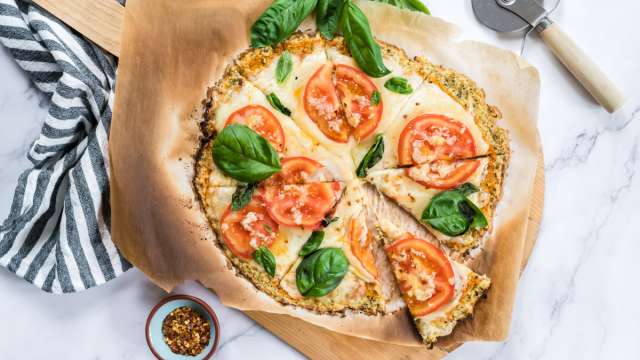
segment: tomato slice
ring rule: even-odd
[[[378,271],[375,262],[375,258],[373,252],[373,236],[369,230],[356,218],[350,220],[349,233],[349,238],[352,252],[360,262],[367,272],[369,272],[374,278],[378,278]]]
[[[261,246],[270,246],[276,237],[278,232],[278,223],[271,219],[265,207],[260,201],[253,199],[249,204],[239,211],[232,211],[230,206],[226,211],[221,218],[221,229],[222,239],[233,254],[244,259],[251,259],[254,251]]]
[[[405,300],[412,314],[416,317],[423,316],[433,312],[451,301],[454,296],[454,273],[450,262],[440,249],[424,240],[411,235],[407,235],[387,246],[386,250],[388,254]]]
[[[398,153],[399,165],[403,166],[421,164],[437,160],[450,160],[468,158],[476,156],[475,149],[475,141],[469,129],[462,123],[458,121],[442,115],[427,114],[417,117],[407,124],[401,133],[398,145]]]
[[[265,202],[267,210],[272,219],[284,226],[296,227],[300,227],[313,230],[319,228],[322,221],[332,210],[336,203],[341,188],[341,184],[337,182],[323,182],[321,183],[297,184],[288,184],[280,186],[266,186],[261,189],[260,193]]]
[[[372,134],[378,125],[382,116],[383,110],[383,105],[381,101],[376,105],[371,104],[371,99],[374,92],[378,90],[376,86],[365,73],[358,69],[351,66],[339,64],[335,67],[336,87],[340,99],[345,109],[348,122],[353,128],[353,134],[357,142],[362,141]]]
[[[322,180],[320,174],[325,168],[322,164],[308,157],[289,157],[281,160],[282,170],[272,176],[265,182],[265,187],[278,186],[286,184],[303,184],[312,182]]]
[[[444,190],[455,188],[466,182],[468,178],[474,174],[480,165],[480,160],[454,161],[441,160],[413,166],[409,168],[405,169],[407,176],[428,188],[432,188]]]
[[[236,123],[246,125],[260,135],[267,139],[277,152],[282,152],[285,148],[285,135],[280,123],[271,111],[264,107],[259,105],[249,105],[235,111],[235,112],[230,115],[226,122],[225,126]]]
[[[326,136],[336,142],[345,143],[348,141],[349,133],[349,125],[345,120],[340,107],[340,103],[336,89],[333,84],[332,78],[333,66],[324,64],[320,67],[309,80],[306,86],[303,99],[305,111],[311,119]]]

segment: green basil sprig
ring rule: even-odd
[[[324,296],[336,288],[347,274],[349,263],[342,249],[338,248],[322,248],[305,257],[296,269],[296,285],[301,294],[306,297],[319,297]]]
[[[360,178],[366,177],[368,169],[372,168],[374,166],[382,159],[385,149],[383,135],[381,134],[377,134],[374,143],[365,155],[358,167],[356,171],[356,175]]]
[[[316,10],[316,24],[320,33],[328,39],[333,39],[338,31],[341,11],[342,11],[342,0],[318,0],[318,4]]]
[[[458,188],[440,193],[433,198],[423,213],[421,219],[435,229],[449,236],[459,236],[471,229],[488,227],[488,221],[482,212],[467,196],[480,190],[470,183],[466,183]]]
[[[276,72],[276,79],[278,83],[283,83],[291,72],[293,68],[293,62],[291,54],[287,51],[284,51],[280,57],[277,63]]]
[[[372,93],[370,101],[371,105],[377,105],[380,103],[380,99],[381,95],[379,91],[377,90],[376,90]]]
[[[372,0],[377,2],[389,4],[395,6],[399,8],[422,12],[426,14],[430,14],[429,9],[419,0]]]
[[[256,133],[247,126],[239,124],[233,124],[224,128],[217,136],[214,142],[212,149],[213,156],[216,166],[229,176],[239,181],[247,183],[253,183],[261,181],[281,170],[281,165],[278,154],[266,139]]]
[[[257,188],[257,183],[252,183],[244,185],[238,186],[232,197],[231,207],[232,211],[236,211],[240,210],[246,206],[252,200],[253,194]]]
[[[340,25],[347,45],[353,57],[361,69],[370,76],[376,78],[384,76],[391,72],[384,64],[380,48],[378,44],[373,37],[370,25],[365,15],[355,3],[351,0],[345,0],[341,15]]]
[[[250,31],[251,41],[251,46],[256,48],[274,45],[279,43],[289,37],[299,26],[303,21],[315,8],[318,0],[275,0],[265,11],[252,26]]]
[[[405,94],[410,94],[413,92],[413,88],[406,78],[400,77],[392,77],[385,82],[384,86],[389,90],[397,93],[407,95]]]
[[[265,270],[271,277],[275,276],[276,260],[274,256],[268,248],[264,246],[260,246],[253,254],[253,257],[256,262],[262,266]]]
[[[267,95],[267,99],[271,105],[273,107],[283,114],[287,116],[291,116],[291,111],[286,107],[282,104],[280,100],[275,93],[269,93],[271,94]]]
[[[298,255],[301,257],[304,257],[312,253],[319,248],[323,240],[325,235],[324,231],[313,231],[309,238],[300,250]]]

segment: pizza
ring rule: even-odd
[[[457,322],[471,315],[476,302],[484,295],[490,285],[490,278],[477,274],[462,264],[452,260],[438,247],[424,238],[397,228],[393,223],[387,220],[380,221],[381,237],[385,245],[385,250],[403,296],[419,333],[427,345],[432,346],[439,337],[445,336],[451,333]]]
[[[328,40],[318,34],[298,32],[276,45],[247,50],[237,57],[207,94],[202,125],[203,139],[197,159],[194,187],[220,248],[238,274],[278,302],[328,316],[353,312],[379,317],[397,310],[393,305],[400,298],[406,305],[425,344],[430,345],[452,332],[458,322],[473,314],[473,308],[490,287],[490,279],[461,264],[481,252],[484,240],[489,236],[509,161],[509,145],[506,131],[496,124],[501,112],[486,104],[483,91],[463,75],[436,65],[421,57],[409,58],[401,48],[377,41],[388,73],[375,78],[360,68],[341,36]],[[371,209],[374,195],[399,208],[430,235],[418,235]]]

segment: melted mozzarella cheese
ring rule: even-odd
[[[281,113],[272,107],[267,100],[265,94],[255,86],[245,80],[243,86],[236,92],[228,96],[229,101],[219,104],[215,111],[215,127],[218,132],[222,131],[225,126],[230,115],[236,111],[248,105],[259,105],[269,110],[277,119],[282,127],[285,139],[285,149],[281,157],[295,157],[302,156],[309,157],[319,162],[326,167],[331,177],[320,179],[322,181],[338,180],[343,181],[353,178],[353,163],[348,159],[342,158],[322,147],[309,136],[305,134],[291,118]],[[221,173],[213,163],[214,171],[210,174],[209,181],[210,186],[232,186],[237,185],[237,181]]]
[[[472,271],[465,266],[453,260],[449,259],[454,273],[453,281],[454,291],[454,295],[450,302],[442,306],[437,310],[424,316],[417,318],[423,320],[426,326],[430,326],[430,323],[437,319],[441,318],[458,305],[460,298],[468,280],[468,276]],[[387,219],[380,222],[380,228],[389,241],[391,243],[404,237],[406,233]],[[411,287],[411,295],[427,299],[431,297],[429,293],[433,291],[428,286],[424,286],[419,281]],[[421,274],[422,277],[426,279],[433,276],[433,274]],[[452,323],[451,329],[455,326],[455,322]],[[408,278],[419,279],[415,277],[406,277]],[[396,273],[401,272],[396,270]],[[394,264],[393,260],[391,263]]]
[[[385,170],[370,171],[366,179],[385,195],[407,211],[415,218],[420,221],[423,212],[435,195],[443,191],[438,189],[428,188],[410,178],[406,174],[405,169],[389,169]],[[488,158],[482,158],[481,164],[466,182],[468,182],[479,187],[485,175],[488,163]],[[451,237],[447,236],[432,228],[426,224],[421,222],[437,239],[442,241],[451,239]],[[483,204],[481,192],[468,195],[469,199],[481,208]],[[409,171],[413,171],[412,167]]]
[[[206,199],[204,199],[206,207],[206,211],[209,218],[213,219],[216,224],[219,224],[222,217],[225,212],[228,208],[232,200],[232,197],[237,187],[209,187],[207,190]]]
[[[390,127],[384,132],[385,136],[385,152],[382,160],[375,168],[393,168],[398,166],[398,156],[397,152],[400,135],[408,123],[420,115],[429,114],[443,115],[456,120],[464,124],[474,138],[475,144],[475,151],[477,155],[486,155],[490,147],[484,140],[480,131],[474,120],[473,115],[468,112],[457,102],[436,85],[425,81],[411,96],[409,100],[392,122],[394,126]],[[363,157],[368,149],[361,148],[359,157]],[[444,138],[439,139],[437,138],[430,141],[444,141]]]
[[[311,231],[299,228],[280,226],[278,235],[275,241],[270,245],[270,249],[276,259],[276,278],[281,279],[289,271],[291,267],[298,259],[298,253],[311,234]]]
[[[331,303],[339,307],[346,307],[358,305],[365,298],[366,284],[371,283],[378,284],[377,280],[366,271],[352,251],[348,232],[351,219],[356,219],[360,221],[365,221],[364,210],[364,194],[362,190],[360,181],[354,180],[346,185],[345,191],[333,215],[339,219],[324,229],[325,235],[320,248],[334,247],[341,248],[350,263],[348,273],[338,287],[328,294],[318,299],[319,301]],[[295,283],[295,272],[299,261],[291,267],[289,272],[282,280],[280,284],[282,288],[294,298],[302,298]]]
[[[361,180],[354,180],[346,184],[345,192],[337,206],[334,216],[339,219],[324,229],[325,237],[321,247],[337,247],[342,248],[350,263],[350,267],[356,276],[366,282],[376,283],[378,282],[364,267],[360,261],[353,252],[351,245],[350,228],[350,224],[352,220],[358,221],[363,227],[367,228],[366,219],[366,213],[364,205],[365,195],[361,186]]]
[[[379,124],[371,136],[360,143],[353,146],[351,153],[355,164],[358,165],[375,140],[375,134],[382,133],[386,133],[387,129],[393,124],[399,112],[411,98],[410,94],[401,94],[388,90],[384,85],[391,77],[402,77],[406,79],[413,89],[418,89],[423,82],[423,78],[415,72],[407,70],[400,64],[396,58],[383,54],[383,59],[386,67],[391,71],[388,75],[378,78],[369,78],[376,86],[380,94],[380,100],[383,106],[383,112]],[[327,54],[330,61],[335,64],[341,64],[359,68],[356,62],[350,57],[343,54],[335,48],[327,48]],[[367,105],[370,99],[363,98]],[[352,122],[360,119],[349,119]]]
[[[283,83],[278,83],[275,76],[275,72],[279,58],[273,59],[272,63],[262,71],[250,79],[257,87],[267,94],[271,93],[275,93],[286,107],[290,109],[292,113],[291,117],[297,126],[316,143],[324,145],[331,151],[339,156],[349,151],[350,143],[339,143],[330,139],[321,131],[313,120],[308,116],[304,107],[304,95],[306,86],[309,80],[322,65],[329,64],[324,47],[318,45],[312,53],[302,56],[298,54],[292,54],[293,65],[293,69],[291,73]],[[353,167],[352,159],[348,159],[349,163]],[[332,126],[339,126],[339,123]]]
[[[281,226],[275,239],[269,247],[271,251],[276,259],[276,278],[280,279],[284,276],[298,258],[298,253],[313,231],[298,228]],[[206,211],[216,224],[220,224],[221,218],[228,208],[232,200],[232,196],[236,189],[235,187],[213,187],[209,189],[206,201],[207,207]],[[251,226],[254,222],[259,220],[259,214],[249,212],[242,220],[240,224],[245,229],[251,233],[253,230]],[[252,239],[251,247],[257,248],[257,239]],[[254,233],[262,235],[259,231]]]

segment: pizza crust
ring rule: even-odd
[[[341,37],[328,41],[317,35],[300,32],[276,47],[247,50],[226,70],[222,79],[208,91],[202,128],[207,141],[203,142],[196,165],[194,184],[212,228],[217,232],[217,238],[221,240],[219,225],[221,214],[220,205],[228,203],[237,183],[220,172],[213,163],[211,147],[216,131],[220,131],[229,113],[243,104],[259,102],[261,96],[248,93],[259,91],[265,92],[280,88],[269,79],[274,71],[275,63],[285,50],[294,55],[294,67],[301,64],[307,56],[315,54],[322,48],[327,54],[327,61],[357,66],[350,57]],[[293,263],[286,273],[271,279],[257,263],[241,259],[233,255],[222,241],[218,240],[218,244],[238,273],[247,279],[258,289],[282,304],[295,306],[321,314],[343,314],[347,311],[356,311],[371,315],[383,313],[393,307],[386,307],[381,292],[382,287],[394,287],[394,284],[381,284],[362,282],[351,270],[341,285],[333,292],[321,298],[305,298],[298,293],[295,283],[295,269],[300,260]],[[384,59],[392,65],[393,72],[386,77],[374,80],[379,88],[384,90],[384,82],[392,76],[403,75],[413,78],[414,94],[423,87],[430,87],[442,72],[452,79],[444,81],[448,95],[455,99],[467,111],[474,114],[473,121],[494,126],[496,118],[487,118],[484,94],[473,83],[433,65],[424,58],[417,57],[412,60],[399,48],[389,44],[381,43]],[[475,201],[491,222],[495,206],[499,199],[508,159],[492,150],[483,161],[480,186],[481,192]],[[439,237],[440,241],[449,248],[456,258],[463,259],[469,255],[469,251],[478,247],[492,229],[474,229],[464,235],[456,238]],[[411,108],[412,94],[404,98],[389,100],[387,109],[395,107],[397,111],[388,114],[381,120],[382,132],[388,132],[387,127],[394,125],[398,127],[396,117],[400,117],[403,107]],[[456,311],[457,316],[447,316],[453,320],[440,327],[450,332],[458,319],[469,312]],[[427,343],[432,344],[435,339],[432,326],[426,336],[418,321],[418,328],[425,337]],[[305,137],[294,128],[285,130],[286,138]],[[360,146],[353,144],[355,154],[366,152],[366,142]],[[296,99],[283,98],[286,105],[297,106]],[[311,146],[300,146],[301,155],[311,151]],[[280,122],[290,121],[288,117],[278,115]],[[489,127],[484,129],[483,136],[493,129]],[[292,118],[300,117],[294,108]],[[291,90],[290,86],[285,83],[281,88]],[[348,170],[353,174],[356,163]],[[229,103],[238,105],[227,108]],[[256,85],[258,90],[249,90]],[[383,262],[381,266],[390,266]],[[345,298],[345,293],[352,294]]]

